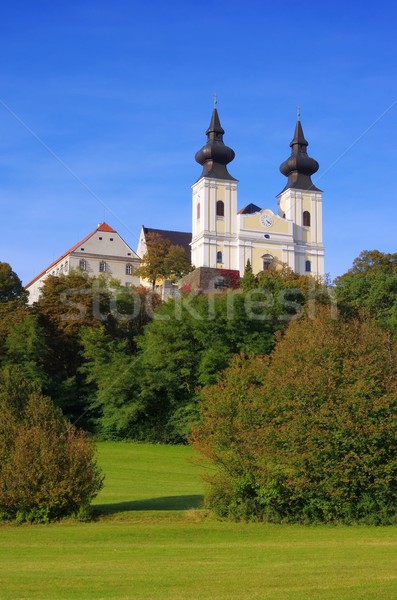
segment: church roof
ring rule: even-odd
[[[68,256],[71,252],[75,251],[78,247],[82,245],[98,231],[102,232],[117,233],[114,229],[109,226],[106,222],[104,222],[100,224],[99,223],[97,228],[73,246],[54,261],[28,283],[25,286],[26,289],[32,285],[36,281],[42,277],[49,270],[59,262]]]
[[[310,176],[317,172],[319,168],[318,162],[307,154],[307,149],[308,143],[304,136],[302,126],[298,116],[293,138],[290,144],[291,150],[291,154],[289,158],[280,165],[280,172],[288,178],[287,183],[281,193],[288,189],[295,189],[317,191],[321,191],[313,183]]]
[[[207,143],[195,154],[195,160],[204,167],[199,179],[203,177],[236,181],[228,172],[226,165],[234,159],[235,155],[234,151],[223,143],[223,139],[224,131],[220,123],[218,111],[214,108],[212,114],[210,124],[206,132],[207,138]]]
[[[256,205],[252,203],[251,203],[239,210],[237,214],[253,214],[257,212],[261,211],[261,208]]]
[[[173,245],[177,245],[182,246],[185,250],[188,257],[190,258],[191,254],[191,250],[190,245],[192,238],[192,234],[189,232],[184,232],[158,229],[150,228],[143,226],[145,236],[151,233],[155,233],[161,235],[165,239],[166,239]]]

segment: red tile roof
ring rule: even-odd
[[[32,285],[36,281],[42,277],[45,273],[60,261],[68,256],[72,252],[84,243],[93,235],[98,231],[105,232],[118,233],[105,222],[100,224],[99,224],[97,228],[76,244],[54,261],[51,264],[28,283],[25,286],[26,289]]]
[[[103,223],[98,225],[96,231],[107,232],[114,233],[118,233],[106,223],[105,222]]]

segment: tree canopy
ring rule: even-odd
[[[38,385],[25,379],[23,370],[11,370],[5,369],[0,372],[0,513],[2,518],[15,519],[19,522],[27,521],[43,522],[74,514],[88,506],[102,486],[103,477],[95,461],[95,448],[93,443],[83,431],[77,429],[67,421],[50,399],[43,396]]]
[[[367,314],[376,319],[379,324],[393,331],[394,335],[397,335],[397,254],[383,253],[376,250],[363,251],[354,261],[351,269],[335,280],[335,286],[338,303],[344,308],[353,312]]]
[[[370,321],[334,319],[328,307],[321,307],[315,317],[292,321],[270,358],[235,358],[231,366],[220,375],[218,383],[204,389],[200,406],[203,420],[196,428],[192,437],[193,445],[218,468],[216,474],[210,478],[209,504],[222,516],[296,522],[393,523],[396,518],[397,485],[397,365],[395,358],[397,348],[387,331],[383,331]]]
[[[27,299],[27,293],[23,286],[21,281],[16,273],[14,272],[9,264],[4,262],[0,262],[0,302],[9,302],[13,300],[19,300],[24,303]]]
[[[177,279],[188,273],[192,269],[190,261],[183,247],[176,245],[172,245],[171,242],[156,232],[148,233],[146,238],[147,250],[145,254],[142,258],[141,266],[136,269],[135,273],[139,276],[150,281],[153,290],[157,284],[165,279]]]

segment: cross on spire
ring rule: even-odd
[[[298,104],[296,108],[297,112],[297,121],[300,121],[300,108],[301,108]]]
[[[219,94],[215,93],[213,94],[214,102],[214,108],[216,108],[218,95]]]

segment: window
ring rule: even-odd
[[[311,223],[311,217],[310,212],[306,211],[304,211],[303,214],[303,225],[306,226],[310,227]]]
[[[201,219],[200,218],[200,203],[198,203],[197,206],[197,220]]]
[[[99,240],[102,240],[104,238],[100,237],[99,236]]]
[[[131,264],[126,264],[125,273],[128,275],[132,275],[133,271],[133,265]]]
[[[131,287],[132,285],[132,283],[130,282],[126,282],[125,285],[127,287]]]
[[[80,259],[79,263],[79,267],[81,271],[85,271],[87,270],[87,266],[86,261],[85,259]]]
[[[216,216],[224,217],[224,202],[220,200],[216,202]]]
[[[113,241],[114,238],[110,238],[110,241]]]
[[[105,261],[101,261],[99,264],[99,271],[102,272],[106,272],[106,268],[107,266]]]
[[[222,255],[222,252],[220,251],[218,251],[216,257],[216,261],[217,263],[221,263],[223,262],[222,257],[223,259]]]
[[[310,260],[306,260],[305,265],[305,271],[307,272],[311,272],[311,262]]]
[[[81,251],[84,251],[84,248],[82,246]]]
[[[268,270],[270,266],[273,262],[274,261],[274,257],[270,254],[266,254],[262,256],[263,266],[263,270]]]

